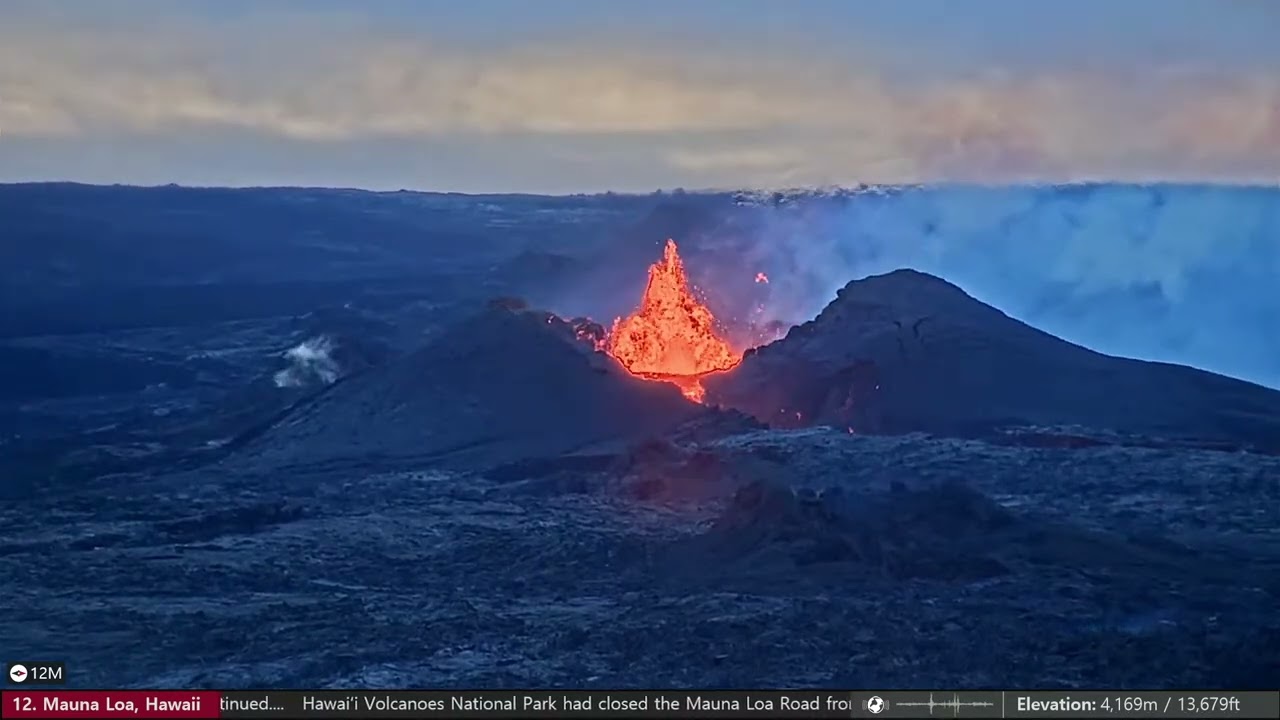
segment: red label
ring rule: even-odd
[[[90,690],[42,690],[38,691],[4,691],[0,718],[219,718],[221,706],[221,693],[213,691],[112,691]]]

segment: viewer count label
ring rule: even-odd
[[[64,685],[66,680],[65,664],[61,662],[39,661],[20,661],[9,663],[7,670],[8,684],[13,685]]]

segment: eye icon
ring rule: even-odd
[[[22,664],[13,664],[9,670],[9,676],[11,681],[15,683],[21,683],[26,681],[29,676],[28,670]]]

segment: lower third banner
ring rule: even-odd
[[[2,718],[227,718],[248,720],[278,718],[473,718],[477,720],[508,718],[886,718],[964,717],[974,720],[1001,718],[1219,718],[1276,720],[1280,715],[1280,691],[911,691],[769,690],[735,691],[670,690],[510,690],[472,691],[468,690],[180,691],[27,690],[3,692]]]

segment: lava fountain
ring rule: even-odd
[[[718,334],[714,315],[695,295],[690,286],[675,242],[669,239],[665,246],[662,259],[649,267],[647,284],[639,307],[631,315],[616,320],[606,342],[606,351],[633,374],[648,379],[672,382],[691,400],[702,402],[705,392],[699,378],[709,373],[731,369],[741,361],[742,354],[736,351]]]

